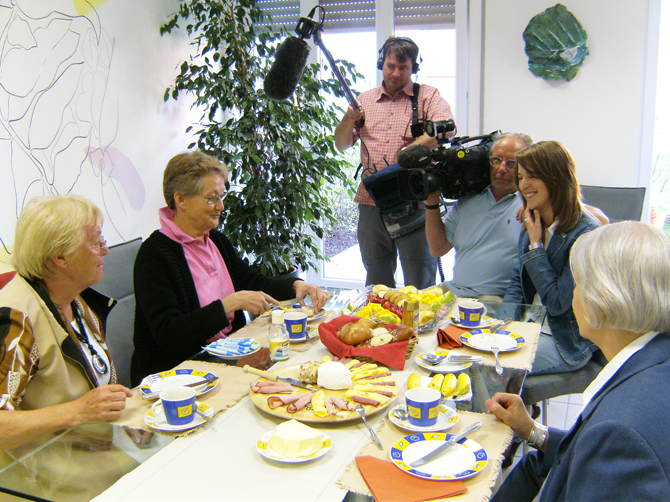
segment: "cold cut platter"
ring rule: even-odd
[[[268,372],[261,372],[252,368],[245,367],[245,371],[265,375],[251,383],[249,394],[252,402],[262,411],[284,419],[293,419],[308,423],[328,423],[359,420],[360,416],[355,411],[356,406],[363,406],[368,416],[383,412],[394,402],[398,392],[397,381],[388,368],[372,363],[364,363],[354,359],[345,359],[338,361],[310,362]],[[293,379],[308,389],[287,382],[281,379]],[[340,366],[345,366],[346,372]]]

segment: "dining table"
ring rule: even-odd
[[[121,419],[115,422],[76,427],[35,441],[19,449],[1,452],[5,456],[0,463],[0,491],[13,496],[35,500],[94,500],[98,502],[146,500],[252,500],[336,502],[373,499],[371,490],[357,465],[361,458],[390,461],[392,448],[412,433],[394,424],[390,410],[403,402],[410,375],[417,373],[426,385],[436,373],[417,356],[440,349],[438,330],[453,330],[460,299],[438,312],[439,322],[431,329],[419,329],[418,339],[401,368],[391,368],[399,390],[395,402],[367,415],[367,421],[380,438],[383,450],[376,448],[366,427],[360,419],[307,424],[330,438],[327,453],[306,462],[277,461],[262,454],[259,441],[286,419],[259,408],[250,397],[249,386],[258,376],[243,372],[244,364],[280,372],[285,369],[333,355],[320,339],[318,326],[339,317],[343,308],[364,302],[368,291],[329,288],[330,298],[323,315],[308,324],[311,334],[302,343],[291,343],[289,360],[275,363],[269,360],[267,332],[271,320],[266,316],[260,316],[232,335],[233,338],[252,338],[262,347],[258,352],[241,359],[223,359],[204,350],[170,371],[217,376],[219,381],[210,392],[197,397],[213,418],[187,431],[156,430],[147,425],[147,415],[153,401],[141,398],[146,389],[136,388]],[[460,501],[489,500],[500,480],[502,455],[512,440],[512,430],[487,412],[485,402],[497,392],[520,393],[527,373],[531,368],[546,310],[538,305],[517,305],[485,301],[489,318],[510,321],[504,328],[519,335],[523,342],[513,350],[499,353],[503,374],[498,374],[492,352],[465,345],[449,349],[449,353],[482,356],[482,361],[465,369],[471,380],[471,392],[463,398],[445,402],[459,417],[458,423],[446,432],[455,434],[478,420],[484,425],[470,436],[486,450],[487,461],[481,472],[462,481],[468,490],[448,499]]]

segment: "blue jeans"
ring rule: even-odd
[[[569,372],[578,370],[582,368],[590,361],[590,357],[587,357],[575,365],[569,365],[564,361],[559,352],[555,342],[553,336],[544,333],[540,333],[536,354],[530,375],[553,374]]]
[[[395,287],[395,274],[397,266],[397,259],[399,254],[402,267],[405,285],[413,285],[420,289],[426,288],[436,283],[437,259],[431,256],[429,250],[425,234],[425,226],[420,228],[404,236],[394,239],[389,236],[377,207],[363,204],[359,204],[358,239],[363,263],[367,272],[366,285],[373,284],[384,284],[391,288]]]

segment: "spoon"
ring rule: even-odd
[[[445,355],[439,355],[432,353],[425,353],[420,356],[422,360],[431,365],[437,365],[439,364],[449,356]]]
[[[409,415],[406,406],[402,405],[393,410],[392,413],[394,416],[400,420],[408,420]]]

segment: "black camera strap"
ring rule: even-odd
[[[412,108],[412,124],[410,128],[411,132],[413,138],[417,138],[423,135],[424,129],[423,123],[419,121],[418,104],[418,99],[420,84],[415,82],[413,85],[413,94],[411,98]]]

